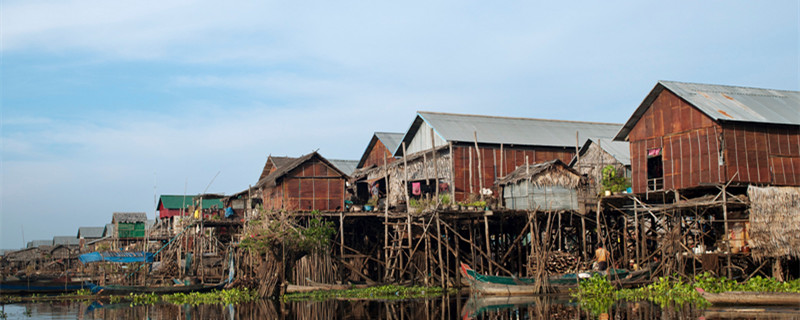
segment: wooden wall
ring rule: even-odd
[[[367,168],[373,165],[380,167],[384,165],[384,157],[386,157],[387,163],[392,163],[395,159],[392,153],[378,138],[373,147],[370,151],[362,167]]]
[[[800,145],[800,127],[784,127],[773,125],[736,124],[729,123],[719,124],[670,91],[664,90],[654,101],[630,132],[629,136],[632,167],[632,188],[635,193],[645,193],[647,189],[647,154],[650,149],[661,148],[663,167],[663,190],[672,190],[696,187],[704,184],[725,183],[738,171],[737,182],[765,184],[796,185],[800,180]],[[786,174],[794,170],[795,174]]]
[[[321,211],[340,211],[344,208],[345,184],[345,178],[319,159],[313,158],[290,172],[279,181],[278,185],[264,190],[264,209],[269,210],[308,211],[316,210]]]
[[[481,168],[484,188],[491,188],[494,192],[493,197],[499,197],[498,189],[493,186],[497,179],[511,172],[521,165],[525,164],[525,155],[530,163],[538,163],[556,159],[568,163],[574,155],[574,148],[542,148],[528,147],[524,148],[503,146],[502,163],[500,146],[491,146],[479,145],[481,157]],[[479,188],[478,157],[474,146],[464,145],[453,145],[455,177],[455,201],[464,201],[470,193],[479,194]],[[470,158],[472,158],[472,178],[470,181]]]

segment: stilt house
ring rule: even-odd
[[[264,209],[269,210],[308,211],[340,211],[344,209],[345,186],[348,176],[329,161],[316,152],[314,152],[293,160],[277,168],[260,180],[255,187],[261,189]]]
[[[629,141],[632,167],[632,191],[639,194],[654,191],[700,188],[704,186],[724,184],[731,180],[733,185],[761,185],[800,186],[800,92],[705,84],[659,81],[614,138],[619,141]]]
[[[616,141],[606,138],[589,138],[579,150],[578,155],[572,159],[569,166],[588,178],[588,182],[587,191],[595,195],[602,193],[604,188],[602,184],[602,173],[604,168],[609,165],[613,166],[618,175],[629,180],[631,176],[631,165],[628,142],[622,141]]]
[[[579,211],[578,193],[582,175],[557,159],[541,163],[521,166],[508,175],[498,181],[498,185],[501,186],[504,207],[514,210],[568,211]]]
[[[451,193],[456,201],[467,200],[470,194],[477,195],[484,189],[492,189],[493,197],[498,197],[498,190],[494,187],[497,180],[525,164],[534,164],[557,159],[567,163],[574,156],[578,145],[583,143],[589,137],[600,137],[611,138],[620,128],[621,124],[503,117],[427,112],[419,112],[401,141],[406,147],[398,147],[395,156],[402,157],[404,153],[415,161],[408,164],[408,184],[420,184],[410,186],[407,190],[433,193],[439,186],[440,192]],[[427,160],[433,159],[432,149],[437,149],[435,165]],[[405,172],[399,177],[404,178]]]
[[[394,155],[404,135],[403,133],[375,132],[357,165],[357,168],[351,176],[352,179],[351,184],[352,192],[360,199],[366,199],[370,197],[370,187],[376,187],[380,194],[386,194],[386,181],[380,171],[374,169],[382,167],[386,164],[391,164],[398,159]]]

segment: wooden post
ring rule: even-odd
[[[505,144],[501,143],[500,148],[500,176],[501,178],[505,176],[505,175],[504,166],[505,168],[504,161],[504,145]]]
[[[468,182],[470,194],[474,194],[473,185],[473,170],[472,151],[473,150],[470,146],[469,151],[469,160],[468,164],[469,170],[468,169],[469,175],[469,182]]]
[[[406,143],[404,142],[402,143],[403,153],[403,159],[404,167],[403,165],[404,173],[404,180],[405,178],[404,185],[405,193],[406,207],[406,211],[408,214],[408,209],[410,205],[410,196],[408,190],[408,186],[409,180],[408,182],[407,160],[407,156]]]
[[[482,164],[481,153],[478,144],[477,135],[477,131],[474,131],[474,141],[476,150],[476,154],[478,162],[478,168],[479,188],[480,198],[482,202],[484,198],[483,191]]]
[[[448,142],[449,147],[450,161],[451,182],[450,186],[451,198],[451,203],[455,204],[456,202],[455,194],[456,176],[454,161],[454,157],[455,157],[453,149],[453,144],[451,140],[450,142]]]
[[[339,211],[339,218],[340,226],[339,230],[340,236],[340,256],[343,260],[344,258],[344,215],[343,211]]]
[[[389,269],[389,254],[390,254],[388,220],[388,201],[389,197],[388,186],[389,184],[388,179],[387,155],[384,152],[384,162],[385,178],[385,182],[387,186],[387,200],[385,201],[384,224],[384,262],[385,260],[384,269],[385,269],[384,278],[388,275]],[[404,160],[405,158],[405,147],[404,149]],[[408,195],[406,191],[406,198],[408,198]]]
[[[454,241],[454,247],[455,267],[459,269],[461,261],[460,259],[459,238],[456,234],[452,237]],[[461,285],[461,276],[459,271],[455,272],[456,277],[455,286],[460,287]],[[455,229],[456,230],[459,230],[459,225],[458,220],[454,220],[454,228],[455,228],[453,232],[456,233]]]
[[[483,220],[484,218],[485,233],[485,237],[486,249],[487,259],[491,260],[492,258],[492,252],[490,249],[490,237],[488,221],[488,216],[484,213]],[[489,273],[493,275],[493,268],[491,263],[489,263]]]
[[[444,265],[442,257],[442,248],[441,243],[443,239],[441,235],[441,226],[440,228],[441,223],[438,210],[436,213],[436,219],[437,225],[436,223],[438,242],[437,240],[438,248],[438,255],[440,274],[440,279],[442,288],[446,288],[447,286],[445,279],[445,274]]]
[[[727,199],[727,193],[726,189],[727,185],[724,185],[722,189],[722,198],[723,204],[722,202],[724,225],[725,237],[726,241],[727,255],[726,253],[727,259],[727,275],[728,279],[732,279],[731,268],[731,257],[730,234],[728,224]]]
[[[439,197],[438,166],[436,156],[436,151],[434,137],[434,131],[431,127],[431,137],[432,153],[432,157],[434,169],[434,183],[436,199],[436,202],[438,205],[439,201]]]
[[[636,264],[640,266],[642,265],[641,257],[641,249],[640,251],[641,246],[639,232],[638,206],[637,202],[634,201],[634,215],[635,231],[634,240],[636,260]]]

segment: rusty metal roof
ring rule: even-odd
[[[586,151],[588,151],[590,144],[594,143],[598,145],[600,148],[622,164],[626,166],[631,166],[629,142],[625,141],[616,141],[606,138],[589,138],[579,151],[579,155],[583,156]],[[574,156],[568,165],[572,167],[578,159]]]
[[[352,175],[355,170],[359,162],[358,160],[349,160],[333,159],[329,159],[329,162],[338,169],[344,173],[349,176]]]
[[[411,126],[402,140],[409,144],[413,138],[413,136],[424,120],[444,141],[461,142],[473,142],[476,131],[478,143],[535,146],[568,147],[576,147],[576,131],[579,136],[579,140],[581,144],[589,137],[604,137],[611,138],[620,128],[622,124],[526,118],[503,117],[479,115],[441,113],[420,111]]]
[[[640,105],[616,136],[614,140],[624,140],[641,117],[664,89],[669,90],[717,122],[728,121],[794,125],[800,125],[800,91],[792,91],[719,85],[689,83],[669,81],[659,81]]]

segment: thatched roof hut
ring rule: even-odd
[[[769,257],[779,257],[783,256],[800,257],[800,187],[764,187],[748,186],[748,194],[750,201],[750,246],[752,250],[752,257],[757,260]]]
[[[578,187],[581,182],[581,176],[573,169],[557,159],[533,165],[522,166],[498,181],[498,185],[502,186],[502,192],[506,207],[510,209],[521,210],[578,210]]]

